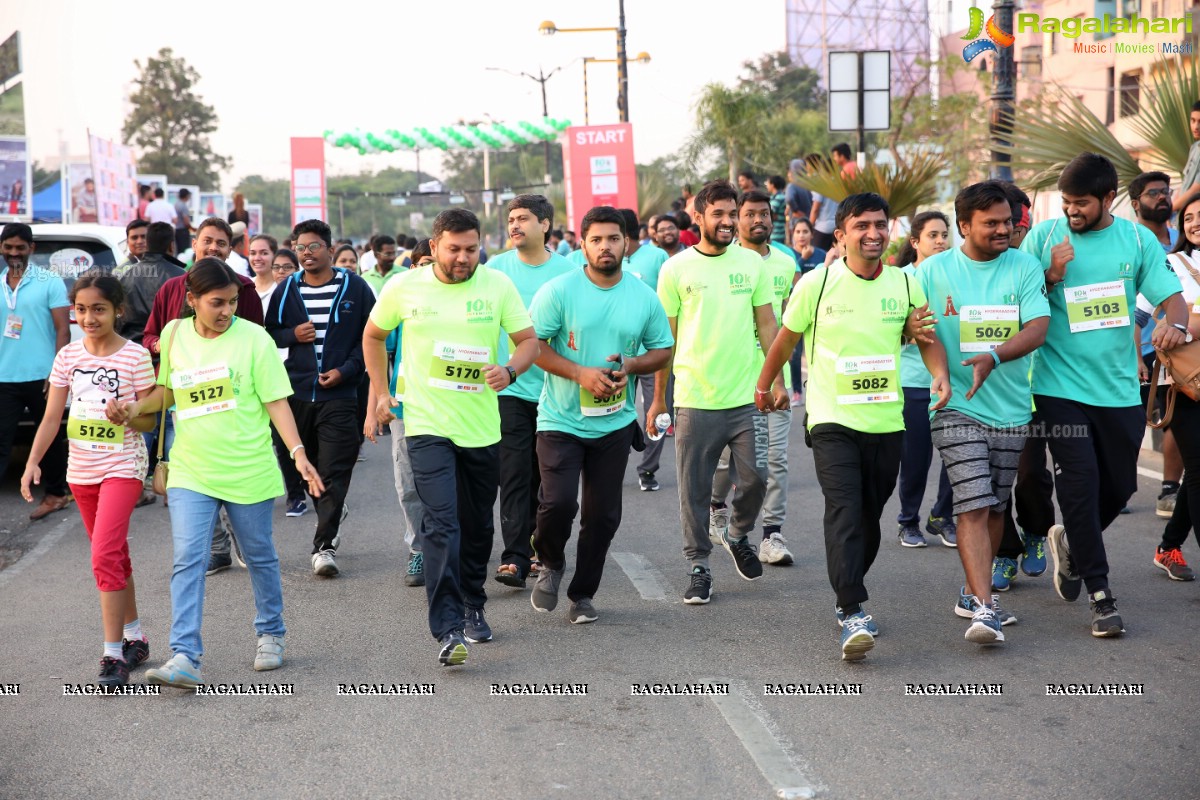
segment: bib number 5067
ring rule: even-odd
[[[981,340],[1006,340],[1010,336],[1011,328],[999,326],[980,326],[975,328],[976,337]]]

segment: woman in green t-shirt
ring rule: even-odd
[[[113,423],[175,405],[176,434],[167,486],[174,544],[174,566],[171,580],[172,618],[170,645],[174,655],[163,667],[146,671],[148,682],[186,687],[200,684],[201,630],[206,568],[212,532],[222,505],[228,511],[250,574],[256,607],[255,629],[258,639],[254,669],[269,670],[282,666],[285,632],[282,615],[282,586],[278,559],[271,536],[273,499],[283,493],[282,479],[272,448],[269,422],[275,425],[314,497],[324,489],[318,473],[307,459],[286,398],[293,392],[273,341],[261,327],[239,320],[235,315],[240,283],[235,273],[220,259],[204,258],[188,273],[186,303],[195,316],[186,316],[164,330],[158,386],[147,398],[126,404],[109,403],[109,418]]]

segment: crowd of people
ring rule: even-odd
[[[286,634],[279,560],[271,536],[274,499],[283,496],[289,518],[317,512],[310,559],[314,577],[336,578],[351,480],[364,440],[390,433],[393,474],[408,554],[404,583],[424,587],[440,665],[463,665],[472,645],[494,638],[484,612],[497,496],[503,549],[491,578],[502,586],[529,590],[532,608],[545,614],[558,608],[572,526],[579,519],[573,575],[566,588],[570,623],[593,623],[608,548],[621,526],[623,480],[632,450],[640,490],[654,493],[663,445],[674,438],[687,605],[706,605],[714,598],[713,548],[725,549],[738,576],[750,582],[794,561],[785,535],[792,413],[798,413],[824,499],[823,535],[842,660],[860,660],[874,647],[882,622],[868,611],[867,575],[882,546],[883,510],[899,483],[898,547],[925,548],[926,534],[959,552],[964,577],[946,606],[969,621],[964,637],[982,646],[1001,643],[1017,617],[998,600],[1015,579],[1051,570],[1054,590],[1067,602],[1087,593],[1094,637],[1115,637],[1126,631],[1111,588],[1103,534],[1136,491],[1137,467],[1156,352],[1169,353],[1199,336],[1200,148],[1181,202],[1163,172],[1143,173],[1126,188],[1137,222],[1112,215],[1119,188],[1114,166],[1100,154],[1081,153],[1058,176],[1064,216],[1035,222],[1029,198],[1013,184],[990,180],[966,186],[955,197],[953,220],[936,210],[915,214],[895,266],[883,263],[893,220],[886,200],[868,192],[833,201],[798,189],[803,158],[761,189],[754,175],[708,183],[644,225],[630,209],[591,208],[573,231],[556,235],[553,205],[542,195],[518,195],[504,209],[512,248],[482,265],[480,220],[461,207],[438,214],[429,240],[377,235],[364,255],[319,220],[301,221],[283,247],[268,234],[249,238],[244,272],[229,263],[239,232],[215,216],[196,224],[185,267],[173,222],[137,220],[129,226],[130,260],[112,274],[86,273],[68,290],[29,263],[34,232],[18,222],[0,231],[4,294],[0,396],[15,419],[26,406],[41,419],[20,484],[26,501],[43,488],[33,519],[64,509],[74,497],[90,541],[105,638],[99,684],[121,686],[150,653],[138,616],[127,534],[132,513],[162,493],[170,511],[174,553],[170,657],[145,679],[178,687],[200,684],[205,581],[237,561],[249,570],[255,603],[256,671],[283,666]],[[1153,561],[1174,580],[1194,578],[1179,549],[1200,510],[1200,405],[1181,394],[1175,399],[1158,514],[1171,517]],[[921,530],[924,491],[935,448],[940,455],[938,493]],[[832,158],[849,177],[855,167],[840,145]],[[70,343],[67,310],[72,308],[84,338]],[[1192,114],[1193,135],[1200,142],[1200,102]],[[12,434],[5,434],[0,464],[7,467]]]

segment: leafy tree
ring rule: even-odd
[[[755,90],[766,94],[773,107],[793,106],[800,110],[825,111],[825,93],[820,86],[820,73],[809,67],[793,63],[787,50],[762,55],[758,61],[743,61],[743,76],[739,79],[738,88]]]
[[[200,79],[199,73],[182,59],[174,56],[171,48],[163,48],[144,63],[134,60],[140,74],[133,80],[135,88],[129,99],[132,109],[123,127],[122,136],[125,143],[137,146],[142,151],[138,164],[140,172],[166,174],[173,183],[195,184],[205,188],[217,186],[219,173],[231,165],[230,159],[212,152],[208,136],[218,129],[218,119],[213,107],[204,102],[193,90]]]

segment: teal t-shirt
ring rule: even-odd
[[[615,287],[602,288],[593,283],[586,270],[574,270],[551,281],[538,291],[530,310],[537,336],[563,357],[574,363],[592,367],[612,366],[608,356],[618,352],[627,358],[647,349],[668,348],[674,344],[666,314],[656,294],[631,274],[626,273]],[[634,382],[630,379],[620,408],[614,400],[596,401],[589,395],[585,410],[583,388],[574,381],[547,373],[538,411],[537,431],[557,431],[585,438],[598,438],[632,424],[636,418],[636,403],[632,393]]]
[[[1072,233],[1064,217],[1035,224],[1022,243],[1021,250],[1038,259],[1043,270],[1050,268],[1051,248],[1066,236],[1074,249],[1074,259],[1067,265],[1064,281],[1048,292],[1051,320],[1045,343],[1033,357],[1032,392],[1101,407],[1129,407],[1141,404],[1137,366],[1139,357],[1132,330],[1137,293],[1141,293],[1154,307],[1181,290],[1180,282],[1167,262],[1159,242],[1148,228],[1118,217],[1108,227],[1081,234]]]
[[[925,365],[918,346],[914,344],[906,343],[901,347],[900,374],[902,388],[916,388],[928,390],[932,382],[932,377]],[[915,278],[917,271],[916,266],[910,264],[902,267],[901,271]]]
[[[947,353],[952,395],[947,407],[997,429],[1026,424],[1031,420],[1031,401],[1028,357],[1007,361],[995,367],[984,384],[970,401],[965,398],[974,381],[973,369],[962,365],[963,360],[990,351],[1017,334],[1022,326],[1035,319],[1050,316],[1050,308],[1045,296],[1043,271],[1036,260],[1027,254],[1010,249],[989,262],[978,262],[967,257],[959,247],[928,257],[915,273],[937,322],[935,330]]]
[[[586,265],[586,255],[581,245],[579,249],[573,251],[570,255],[565,258],[574,266],[581,267]]]
[[[398,379],[403,370],[403,365],[398,356],[397,358],[389,382],[389,391],[392,397],[397,397],[397,389]],[[399,355],[401,353],[403,325],[400,325],[389,334],[388,341],[395,340],[395,352]],[[401,402],[391,408],[392,413],[398,418],[403,419],[403,391],[401,388],[400,395]]]
[[[555,253],[548,253],[549,259],[538,267],[531,266],[520,260],[519,251],[514,249],[501,254],[488,261],[487,267],[506,274],[515,285],[525,307],[529,308],[534,296],[540,288],[551,280],[574,269],[567,259]],[[541,395],[544,376],[543,370],[533,364],[528,371],[518,377],[517,382],[500,392],[500,396],[510,396],[537,403]],[[504,364],[508,359],[510,350],[507,332],[502,332],[497,350],[498,357],[497,364]]]
[[[669,257],[665,251],[655,245],[642,246],[630,257],[626,261],[623,269],[639,278],[652,290],[657,290],[658,276],[662,266]]]

